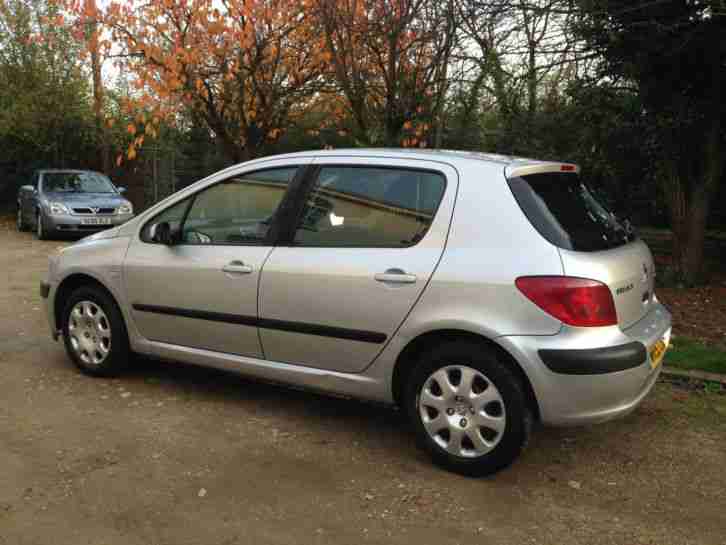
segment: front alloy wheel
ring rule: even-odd
[[[61,326],[67,354],[80,370],[87,374],[98,376],[115,376],[127,366],[129,357],[129,342],[122,314],[109,292],[97,285],[88,285],[77,288],[64,303],[63,318]]]
[[[68,328],[71,346],[78,358],[88,365],[100,365],[110,353],[112,336],[108,318],[102,309],[95,302],[86,300],[76,303],[70,313]]]

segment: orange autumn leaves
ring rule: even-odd
[[[113,62],[129,83],[128,95],[122,103],[128,145],[124,151],[125,159],[133,160],[146,139],[157,136],[161,120],[174,124],[190,112],[203,121],[233,159],[242,160],[256,156],[267,145],[276,141],[311,110],[328,112],[322,125],[333,127],[351,114],[351,104],[340,91],[340,78],[332,62],[334,54],[316,15],[319,0],[113,0],[102,8],[89,10],[83,0],[54,0],[61,3],[78,28],[88,28],[89,22],[94,24],[99,36],[97,47]],[[372,52],[353,40],[347,57],[367,79],[370,86],[370,104],[381,99],[374,92],[381,78]],[[362,0],[351,14],[361,28],[391,15],[399,3],[388,0]],[[405,128],[403,145],[418,145],[425,135],[424,123],[415,123]],[[402,32],[399,41],[413,40],[415,36]],[[414,60],[414,56],[407,55],[406,63]]]
[[[129,144],[125,156],[132,160],[145,137],[157,135],[159,119],[173,124],[191,112],[204,122],[232,155],[251,156],[264,145],[280,138],[288,127],[304,114],[321,85],[320,79],[326,63],[322,39],[318,36],[305,11],[305,3],[298,0],[147,0],[114,0],[91,13],[80,0],[54,0],[61,4],[79,35],[93,23],[101,36],[99,47],[128,82],[128,95],[123,102],[123,114],[134,121],[126,125]],[[147,120],[133,119],[141,111]]]

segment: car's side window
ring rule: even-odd
[[[322,167],[307,199],[295,233],[294,243],[299,246],[334,247],[405,247],[413,245],[420,241],[429,229],[444,193],[446,183],[443,175],[437,172],[411,169],[346,166],[328,166]]]
[[[231,177],[205,189],[166,210],[149,222],[142,233],[142,240],[149,241],[151,225],[166,221],[177,235],[179,244],[258,244],[264,241],[270,226],[272,219],[297,171],[297,167],[284,167],[259,171]]]

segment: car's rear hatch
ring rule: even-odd
[[[575,165],[556,163],[532,163],[507,167],[506,175],[508,183],[521,208],[532,224],[547,240],[559,248],[565,275],[593,279],[604,283],[610,288],[615,304],[619,326],[624,330],[645,316],[653,299],[653,287],[654,267],[652,255],[646,244],[637,238],[628,223],[620,219],[603,204],[596,194],[582,179]]]

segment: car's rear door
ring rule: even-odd
[[[278,245],[265,263],[260,285],[260,335],[266,359],[346,372],[358,372],[370,364],[403,321],[423,291],[439,261],[447,238],[458,182],[457,172],[449,165],[426,161],[354,157],[317,160],[299,214],[291,226],[288,243]]]
[[[258,283],[263,264],[272,249],[276,216],[295,177],[309,159],[294,163],[271,161],[253,171],[231,175],[168,208],[146,222],[139,235],[130,244],[124,265],[124,279],[134,322],[142,336],[154,341],[221,352],[257,357],[262,357],[257,330]],[[166,245],[152,241],[151,226],[163,221],[170,223],[174,229],[181,225],[182,239],[174,245]]]

